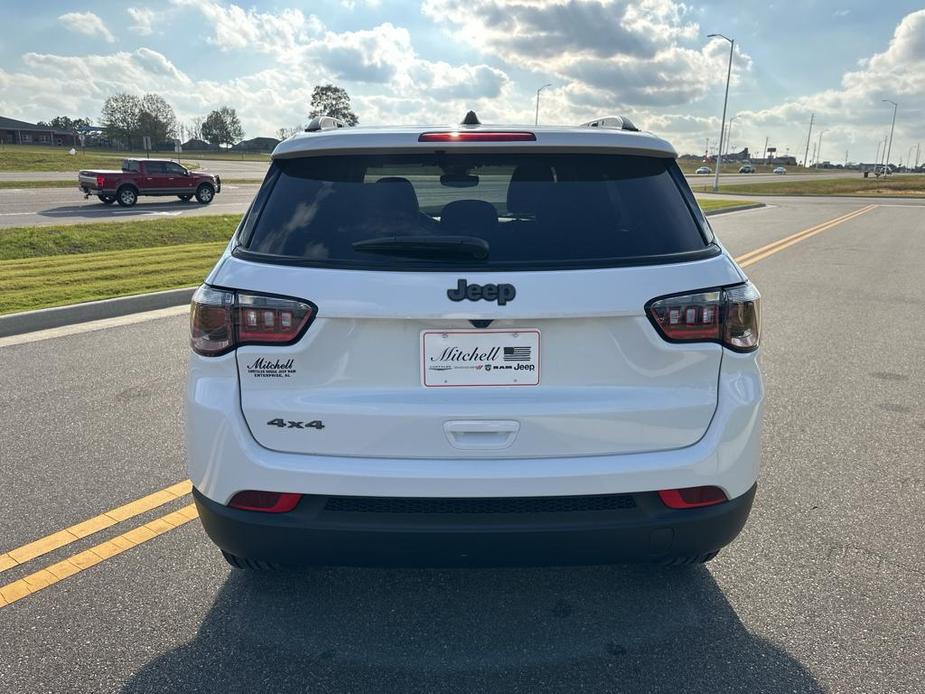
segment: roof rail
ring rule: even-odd
[[[309,123],[305,129],[305,132],[314,132],[347,127],[347,123],[342,120],[329,116],[315,116]]]
[[[624,116],[607,116],[580,124],[580,127],[594,127],[614,129],[620,129],[629,131],[638,132],[639,130],[629,119]]]

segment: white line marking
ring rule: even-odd
[[[0,337],[0,348],[10,346],[30,343],[72,335],[96,331],[138,323],[156,319],[183,315],[189,313],[189,304],[183,305],[123,316],[81,323],[6,337]]]
[[[14,212],[12,213],[0,213],[0,216],[15,216],[24,215],[37,214],[33,212]]]

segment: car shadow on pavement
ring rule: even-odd
[[[176,198],[166,198],[160,202],[153,202],[149,197],[139,201],[137,205],[127,208],[114,204],[108,206],[96,201],[85,201],[79,200],[72,204],[39,210],[35,214],[42,217],[68,219],[81,217],[96,218],[111,216],[117,217],[148,212],[176,212],[188,209],[199,209],[206,206],[199,204],[195,200],[187,201],[182,201]]]
[[[364,569],[322,569],[300,573],[255,573],[231,571],[194,640],[146,664],[122,689],[128,693],[181,691],[520,692],[823,692],[809,671],[779,647],[747,632],[709,572],[702,566],[667,569],[638,566],[611,566],[541,569],[394,570]]]

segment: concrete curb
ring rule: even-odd
[[[17,313],[0,316],[0,338],[80,323],[166,308],[189,303],[196,286],[157,292]],[[705,212],[709,216],[731,212],[764,207],[765,203],[756,203]]]
[[[704,216],[714,216],[734,212],[761,208],[767,206],[767,204],[762,202],[758,202],[754,203],[740,205],[704,212]]]
[[[0,337],[15,335],[80,323],[166,308],[189,303],[196,287],[184,288],[103,300],[17,313],[0,316]]]

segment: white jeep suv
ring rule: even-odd
[[[234,567],[316,564],[369,565],[561,564],[631,561],[706,562],[740,533],[752,505],[759,465],[762,387],[758,366],[759,294],[713,234],[691,193],[668,143],[615,116],[574,127],[511,128],[481,125],[472,113],[457,127],[342,128],[329,117],[276,147],[267,177],[224,254],[194,296],[191,314],[191,354],[186,395],[186,447],[194,494],[204,528]]]

